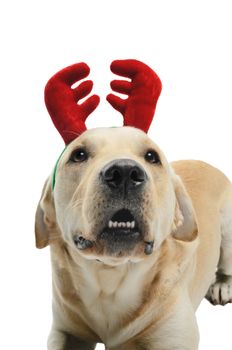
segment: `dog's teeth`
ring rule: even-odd
[[[125,228],[129,228],[133,229],[135,226],[135,221],[129,222],[122,222],[114,221],[114,222],[110,220],[108,224],[108,227],[111,228],[121,228],[121,227]]]

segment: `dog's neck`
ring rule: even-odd
[[[141,331],[141,324],[148,324],[151,320],[151,313],[147,311],[152,307],[153,311],[152,316],[157,317],[165,311],[160,309],[161,304],[167,308],[168,301],[175,285],[188,265],[188,259],[185,259],[184,248],[177,242],[170,238],[163,242],[162,246],[150,256],[138,263],[131,263],[121,264],[117,266],[109,266],[98,261],[94,260],[88,260],[82,257],[74,250],[60,244],[55,244],[51,246],[53,265],[53,283],[55,290],[59,291],[57,295],[63,308],[67,308],[73,315],[77,315],[81,313],[81,318],[85,320],[85,324],[89,324],[104,341],[117,340],[117,337],[122,337],[122,330],[125,334],[126,340],[131,332],[131,325],[133,322],[133,332],[137,333]],[[122,329],[122,318],[124,321],[124,326],[128,323],[128,330]],[[152,300],[153,307],[148,303]],[[141,323],[140,317],[143,317],[143,323]],[[157,294],[158,298],[153,297]],[[160,305],[161,298],[163,301]]]
[[[54,277],[56,281],[61,278],[58,276],[66,275],[69,282],[69,290],[73,291],[72,293],[81,296],[83,304],[88,308],[93,305],[98,304],[103,300],[118,300],[118,303],[125,304],[126,309],[130,304],[132,308],[137,307],[143,297],[143,286],[150,283],[154,277],[158,272],[159,264],[156,263],[163,251],[159,250],[141,261],[136,263],[130,262],[119,264],[115,266],[106,264],[96,260],[89,260],[81,256],[75,249],[71,248],[65,244],[58,243],[51,245],[51,253],[55,268],[55,272]],[[67,285],[63,285],[64,289],[67,290]],[[63,288],[59,284],[59,289]],[[119,308],[123,311],[123,306]]]
[[[140,284],[143,278],[147,278],[147,274],[151,273],[152,266],[155,266],[156,262],[159,258],[160,252],[154,253],[153,256],[145,257],[147,259],[136,262],[128,261],[116,264],[115,263],[109,264],[98,259],[89,260],[82,257],[79,253],[72,249],[68,251],[73,262],[73,268],[81,271],[82,276],[85,280],[85,284],[88,284],[91,290],[97,288],[102,295],[106,297],[110,295],[115,294],[124,288],[131,289],[133,285],[138,291],[138,286],[135,286],[138,280]],[[110,258],[108,262],[111,262]]]
[[[95,261],[85,261],[84,266],[85,272],[90,284],[97,284],[102,294],[106,296],[119,293],[125,288],[125,294],[126,292],[132,296],[133,294],[132,289],[138,290],[139,288],[138,283],[142,283],[143,280],[147,275],[151,269],[155,262],[154,259],[147,259],[146,263],[140,261],[136,263],[130,261],[119,265],[114,266]]]

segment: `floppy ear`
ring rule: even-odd
[[[173,179],[174,184],[174,188],[176,197],[176,201],[175,216],[173,224],[173,229],[172,233],[173,237],[179,240],[186,241],[190,241],[194,240],[197,236],[198,231],[197,230],[197,225],[195,212],[192,203],[191,199],[186,190],[183,183],[180,178],[175,173]]]
[[[52,192],[51,182],[49,178],[45,183],[39,203],[37,209],[35,219],[35,228],[36,248],[43,248],[47,246],[50,242],[55,231],[57,235],[57,229],[55,209]]]

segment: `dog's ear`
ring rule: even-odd
[[[173,237],[179,240],[184,241],[190,241],[194,240],[197,236],[198,232],[195,212],[193,207],[191,199],[186,190],[183,183],[180,178],[180,177],[175,174],[174,173],[173,180],[175,193],[176,197],[176,201],[175,216],[173,224],[172,233]]]
[[[50,178],[45,183],[40,200],[38,204],[35,219],[35,228],[36,248],[43,248],[47,246],[50,242],[53,236],[57,231],[56,217],[55,210],[54,202],[52,194],[52,188]]]

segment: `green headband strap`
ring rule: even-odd
[[[60,160],[60,159],[65,151],[67,147],[67,144],[58,158],[56,162],[55,166],[53,170],[52,181],[52,193],[54,190],[56,178],[56,176],[58,164]]]

